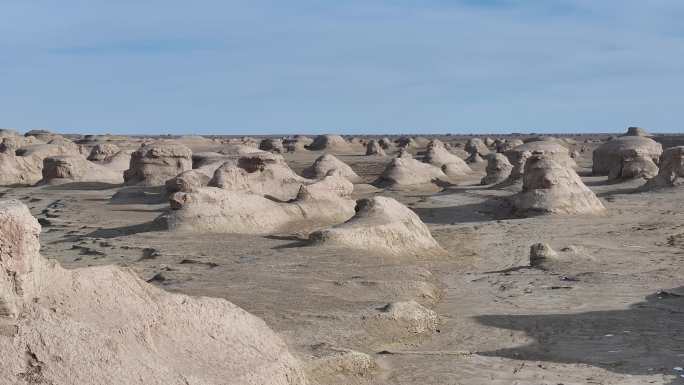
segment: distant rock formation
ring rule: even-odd
[[[333,172],[346,178],[353,183],[357,183],[361,181],[361,179],[351,167],[334,156],[330,154],[325,154],[316,159],[314,163],[303,171],[303,176],[308,178],[319,179],[324,177],[331,172]]]

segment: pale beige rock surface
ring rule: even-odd
[[[185,171],[192,169],[192,153],[189,148],[181,144],[165,143],[155,143],[142,146],[132,154],[129,169],[124,172],[124,177],[126,184],[130,185],[151,186],[163,185],[169,179]]]
[[[309,239],[318,244],[330,244],[342,247],[365,250],[371,253],[376,253],[394,255],[423,255],[439,253],[444,251],[434,239],[427,227],[414,212],[392,198],[382,197],[376,197],[358,201],[355,216],[346,222],[328,229],[319,231],[311,234]]]
[[[66,270],[56,263],[45,259],[39,254],[40,226],[24,205],[17,201],[0,201],[0,314],[0,383],[5,384],[209,384],[267,384],[280,385],[305,383],[301,369],[280,338],[268,328],[264,322],[225,300],[204,297],[196,298],[166,292],[144,282],[130,270],[111,266]]]
[[[523,180],[523,191],[512,198],[513,204],[518,215],[553,214],[595,214],[603,212],[605,208],[601,202],[596,196],[582,181],[574,170],[555,160],[555,156],[542,153],[535,153],[529,157],[525,165]]]
[[[360,182],[361,179],[351,167],[343,162],[333,155],[329,154],[324,154],[315,160],[315,162],[308,168],[303,171],[303,176],[312,179],[320,179],[328,175],[331,171],[346,178],[353,183]]]

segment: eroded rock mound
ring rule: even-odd
[[[265,138],[260,142],[259,149],[265,151],[277,153],[284,153],[285,150],[282,139],[270,138]]]
[[[682,185],[684,181],[684,154],[684,146],[678,146],[676,147],[668,148],[663,153],[661,159],[660,168],[657,175],[648,181],[640,190],[647,190],[668,187],[674,187]]]
[[[170,179],[165,182],[165,188],[167,193],[170,194],[177,192],[192,192],[197,190],[202,187],[206,187],[210,181],[210,177],[202,171],[193,169],[193,170],[184,171],[175,177]]]
[[[109,160],[121,150],[117,145],[109,143],[102,143],[94,146],[91,150],[89,155],[87,159],[91,161],[104,162]]]
[[[342,137],[338,135],[318,135],[314,140],[307,148],[313,151],[318,151],[339,152],[343,153],[352,151],[352,145],[348,142]]]
[[[157,186],[164,185],[167,180],[174,177],[182,172],[192,169],[192,151],[187,147],[181,144],[163,143],[165,144],[147,144],[142,146],[132,154],[130,161],[130,168],[124,172],[124,177],[126,184],[130,185],[151,186]]]
[[[466,152],[468,152],[471,156],[474,154],[478,154],[481,156],[487,155],[490,152],[488,147],[481,139],[477,138],[470,138],[467,142],[464,148]]]
[[[374,140],[370,140],[367,145],[366,148],[366,155],[369,156],[384,156],[386,155],[385,150],[378,141]]]
[[[525,166],[523,180],[523,190],[511,198],[517,215],[554,214],[595,214],[604,211],[604,206],[596,196],[582,181],[573,169],[557,161],[555,157],[542,153],[535,153],[528,158]]]
[[[392,160],[375,183],[376,184],[385,187],[399,188],[406,187],[412,188],[430,185],[439,180],[448,180],[447,176],[441,169],[429,164],[421,162],[413,158],[408,151],[404,151],[399,157]]]
[[[657,164],[662,153],[662,145],[659,143],[649,138],[641,136],[622,136],[609,141],[596,148],[593,153],[593,158],[592,171],[594,175],[608,175],[609,180],[627,179],[638,177],[650,178],[655,176],[658,171]]]
[[[103,144],[98,144],[93,147],[90,152],[87,159],[92,162],[103,166],[111,170],[115,170],[121,174],[130,167],[130,162],[132,151],[130,150],[122,150],[116,145],[109,143],[101,143]]]
[[[61,146],[54,144],[36,144],[22,147],[16,150],[14,154],[10,153],[0,153],[0,185],[32,185],[38,183],[43,177],[42,172],[44,159],[51,156],[58,156],[74,154],[73,148]]]
[[[378,196],[357,201],[356,215],[348,221],[334,227],[312,233],[309,238],[316,244],[326,244],[366,251],[373,253],[395,255],[423,256],[430,254],[442,254],[443,250],[432,236],[428,228],[413,211],[392,198]]]
[[[507,140],[501,141],[496,144],[496,151],[500,153],[505,153],[505,152],[513,149],[518,146],[525,144],[522,140],[518,139],[511,139]]]
[[[261,320],[223,299],[190,296],[168,293],[143,281],[131,270],[113,266],[105,266],[67,270],[40,255],[40,226],[23,204],[17,201],[2,201],[0,205],[0,355],[0,378],[7,384],[31,383],[60,385],[97,383],[102,384],[249,384],[292,385],[305,383],[301,369],[280,338]]]
[[[577,165],[574,160],[570,157],[570,153],[568,149],[555,141],[533,141],[518,146],[503,153],[509,160],[513,167],[507,182],[514,182],[519,181],[523,175],[527,159],[534,153],[543,154],[548,158],[552,158],[564,167],[575,169]]]
[[[447,176],[461,176],[466,175],[472,171],[463,159],[449,152],[441,141],[435,139],[428,144],[425,157],[425,161],[439,168],[442,168],[443,171],[448,170]],[[447,165],[449,167],[442,167]]]
[[[293,199],[298,193],[301,185],[313,183],[313,181],[302,177],[293,172],[280,156],[263,156],[259,154],[255,156],[243,156],[234,161],[229,161],[217,168],[208,184],[211,187],[216,187],[226,190],[240,192],[246,192],[275,198],[282,201]]]
[[[650,136],[647,131],[643,128],[639,127],[628,127],[627,132],[623,135],[628,136],[644,136],[642,137]]]
[[[391,150],[394,146],[394,144],[389,138],[385,137],[384,137],[379,140],[378,139],[378,144],[385,150]]]
[[[503,182],[509,177],[513,167],[505,155],[498,153],[490,153],[487,158],[486,176],[482,178],[481,183],[483,185],[494,184]]]
[[[172,195],[170,201],[172,211],[165,216],[169,229],[177,231],[249,234],[291,233],[296,229],[304,229],[319,228],[343,222],[353,216],[355,203],[349,198],[354,186],[343,177],[329,176],[311,185],[301,186],[299,193],[293,201],[285,203],[275,201],[253,193],[241,191],[230,191],[213,187],[200,188],[190,193],[179,192]]]
[[[466,163],[469,164],[475,165],[480,164],[485,162],[485,160],[479,153],[475,152],[474,152],[466,159]]]
[[[44,159],[42,173],[42,183],[48,183],[71,182],[96,182],[114,184],[119,184],[123,183],[123,176],[121,172],[107,168],[98,164],[91,162],[79,155],[71,155],[67,156],[60,156],[48,157]]]
[[[308,146],[314,141],[310,137],[299,135],[297,135],[292,138],[285,139],[283,142],[284,147],[287,152],[300,152],[306,150],[307,146]]]
[[[323,178],[331,172],[333,172],[346,178],[353,183],[357,183],[361,181],[361,179],[351,167],[334,156],[330,154],[324,154],[315,160],[315,162],[308,168],[303,171],[303,175],[308,178],[317,179]]]

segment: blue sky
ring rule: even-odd
[[[680,132],[684,125],[684,0],[407,0],[383,1],[247,0],[0,0],[0,127],[48,128],[63,132],[253,134],[276,133],[419,133],[619,131],[632,124],[657,132]]]

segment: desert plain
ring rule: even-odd
[[[276,137],[62,135],[48,131],[0,131],[0,279],[0,384],[441,384],[675,384],[684,382],[684,269],[684,162],[684,135],[659,135],[633,127],[626,131],[602,134],[412,135],[364,136],[321,135]]]

